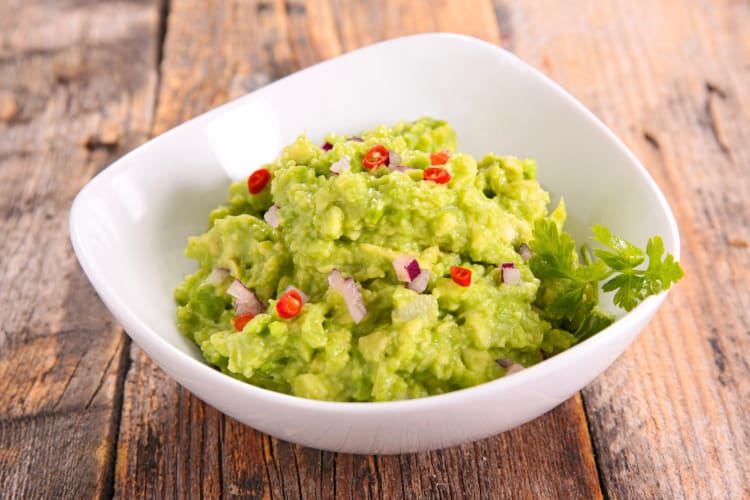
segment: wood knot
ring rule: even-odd
[[[101,130],[86,137],[82,144],[89,152],[99,149],[103,149],[109,152],[116,150],[120,143],[121,133],[119,127],[113,124],[106,124]]]
[[[0,92],[0,122],[10,123],[20,114],[20,108],[16,100],[14,95],[9,92],[4,92]]]

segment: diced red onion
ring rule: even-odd
[[[247,302],[241,302],[235,301],[234,306],[235,314],[239,316],[240,315],[248,313],[252,313],[254,315],[260,314],[266,310],[266,306],[259,302],[255,303]]]
[[[409,281],[413,281],[421,272],[421,269],[417,260],[413,259],[410,263],[405,266],[405,268],[408,274]]]
[[[251,300],[254,296],[253,292],[248,289],[239,279],[235,279],[231,285],[227,288],[227,293],[236,299],[242,301],[247,301]]]
[[[392,263],[397,277],[401,282],[410,282],[414,280],[421,271],[418,263],[415,257],[407,254],[402,254],[395,258]]]
[[[523,243],[519,246],[518,251],[519,255],[523,258],[524,262],[528,262],[530,258],[531,258],[533,254],[530,248],[526,243]]]
[[[333,147],[333,145],[331,143],[327,142],[325,142],[321,147],[322,150],[327,151],[331,150]]]
[[[291,285],[289,285],[285,290],[284,294],[285,293],[289,292],[290,290],[294,290],[299,294],[303,304],[307,303],[309,300],[309,296],[307,295],[299,289]]]
[[[344,279],[340,272],[336,269],[333,269],[328,276],[328,281],[330,286],[338,290],[339,290],[343,283]]]
[[[400,155],[396,152],[391,150],[390,152],[389,150],[389,156],[388,160],[387,165],[395,167],[401,164],[402,159]]]
[[[338,270],[334,268],[329,275],[328,279],[330,286],[340,292],[344,298],[350,315],[352,319],[356,324],[360,323],[367,313],[367,310],[363,300],[360,288],[356,281],[352,277],[344,278]]]
[[[509,285],[516,285],[521,283],[521,274],[519,269],[515,268],[507,267],[503,267],[501,273],[502,271],[502,282]]]
[[[254,314],[258,314],[265,310],[265,306],[252,291],[247,288],[242,282],[237,279],[227,288],[227,293],[235,299],[234,303],[235,311],[239,314],[246,312],[250,312]]]
[[[214,268],[209,275],[205,278],[204,283],[211,285],[217,285],[223,281],[229,275],[230,271],[225,268]]]
[[[351,167],[351,162],[349,156],[343,156],[337,161],[331,165],[330,169],[335,175],[339,175],[343,171],[349,171]]]
[[[390,169],[395,171],[404,172],[416,170],[416,169],[402,165],[399,165],[395,166],[389,166]]]
[[[525,368],[524,366],[517,363],[514,363],[508,368],[506,372],[506,376],[524,370]]]
[[[264,215],[264,219],[271,227],[276,228],[279,226],[281,221],[279,211],[279,206],[275,204],[269,208]]]
[[[497,364],[506,369],[506,376],[517,372],[526,368],[522,365],[517,363],[513,360],[509,358],[501,358],[496,360]]]
[[[356,142],[364,142],[364,141],[361,137],[355,136],[353,136],[349,138],[348,137],[347,141]]]
[[[415,279],[406,285],[406,287],[418,293],[424,292],[427,287],[430,278],[430,274],[427,269],[423,269]]]
[[[506,262],[501,264],[501,268],[504,269],[508,268],[512,269],[515,268],[515,264],[512,262]]]
[[[402,158],[399,154],[394,151],[389,151],[389,156],[388,160],[386,164],[390,170],[393,170],[403,172],[410,171],[415,169],[401,164]]]

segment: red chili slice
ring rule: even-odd
[[[288,319],[293,317],[299,314],[303,305],[303,301],[299,293],[295,290],[290,290],[282,295],[277,302],[276,305],[277,312],[281,318]]]
[[[249,312],[234,317],[232,320],[233,324],[237,331],[242,331],[246,324],[254,318],[254,314]]]
[[[424,180],[431,181],[440,184],[445,184],[451,180],[451,176],[449,172],[442,168],[438,168],[432,167],[424,170],[423,176]]]
[[[389,158],[389,153],[387,149],[382,145],[378,144],[369,149],[364,156],[363,161],[363,166],[368,169],[373,169],[378,166],[385,164]]]
[[[263,168],[254,172],[249,176],[248,181],[248,189],[251,194],[257,194],[261,192],[265,187],[268,183],[271,177],[270,173],[267,169]]]
[[[448,161],[451,156],[450,150],[444,150],[439,152],[430,154],[431,163],[433,166],[444,165]]]
[[[472,271],[469,269],[457,266],[452,266],[450,269],[451,279],[457,284],[463,287],[468,287],[471,283]]]

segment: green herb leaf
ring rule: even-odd
[[[632,310],[641,301],[647,296],[646,291],[644,288],[644,277],[636,274],[624,273],[617,276],[608,281],[603,285],[602,289],[607,292],[617,290],[612,301],[618,306],[628,311]]]
[[[549,220],[540,220],[535,223],[532,240],[529,244],[533,254],[529,262],[530,269],[537,278],[574,278],[573,268],[575,260],[575,243],[569,234],[559,232],[556,224]]]
[[[599,225],[593,225],[592,230],[595,236],[594,239],[613,250],[613,252],[597,249],[593,252],[603,260],[614,270],[622,270],[634,268],[642,263],[646,257],[644,251],[631,243],[611,233],[606,227]]]
[[[584,319],[574,334],[579,342],[585,340],[609,326],[614,322],[614,317],[598,307],[594,307]]]
[[[572,320],[583,298],[585,287],[583,286],[573,288],[558,296],[550,303],[546,309],[546,312],[550,318],[558,319],[567,318],[568,320]]]
[[[684,272],[671,254],[665,255],[663,240],[659,236],[649,239],[645,252],[626,240],[613,234],[601,224],[593,226],[594,239],[608,248],[596,249],[593,253],[600,260],[594,260],[588,248],[584,246],[581,251],[582,264],[578,262],[572,237],[559,229],[554,221],[549,218],[535,223],[532,240],[529,245],[533,252],[529,265],[533,274],[542,281],[536,304],[540,309],[543,318],[551,323],[553,327],[570,332],[580,341],[609,326],[615,319],[599,308],[597,290],[600,281],[607,280],[601,288],[606,292],[614,292],[613,302],[619,307],[627,311],[631,310],[647,297],[664,291],[683,276]],[[637,269],[647,258],[649,263],[645,269]]]
[[[579,267],[575,271],[575,276],[579,281],[586,282],[596,282],[606,278],[609,274],[610,270],[605,261],[601,260],[599,261],[595,261],[588,265]]]
[[[649,294],[656,294],[669,288],[673,282],[675,283],[684,276],[684,272],[678,263],[674,259],[674,255],[668,254],[662,261],[662,256],[664,252],[663,240],[659,236],[648,239],[646,250],[649,260],[648,268],[646,270],[646,275],[647,279],[646,284]]]

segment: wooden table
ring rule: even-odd
[[[750,284],[750,4],[740,0],[527,1],[289,0],[246,1],[194,0],[69,1],[3,0],[0,6],[0,338],[0,496],[21,498],[152,497],[407,497],[750,498]],[[107,312],[79,268],[68,240],[67,213],[74,195],[96,173],[122,154],[186,119],[313,63],[383,39],[423,31],[458,31],[502,45],[551,76],[602,118],[645,163],[673,206],[682,233],[684,278],[640,338],[609,370],[578,395],[542,417],[511,432],[455,448],[421,454],[385,457],[344,455],[303,448],[262,435],[207,406],[172,381],[135,346]]]

